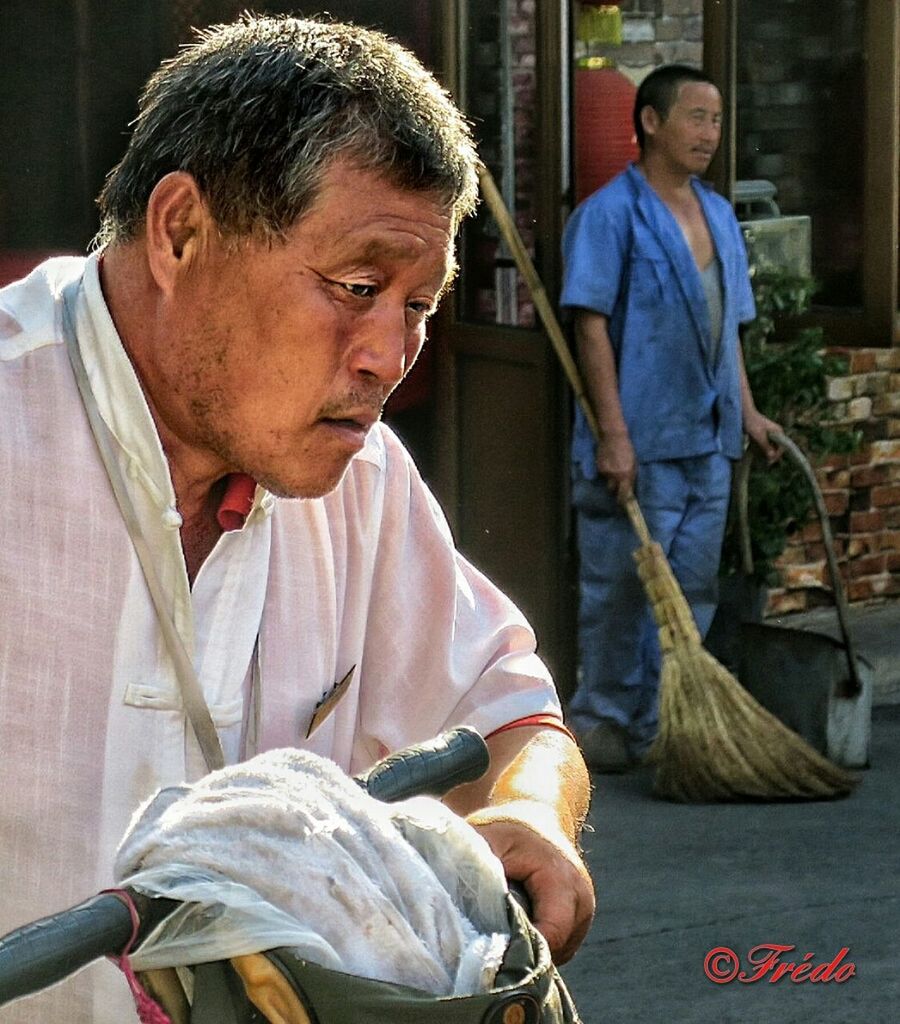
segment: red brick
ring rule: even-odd
[[[776,566],[794,565],[803,564],[809,561],[806,554],[806,548],[801,545],[788,545],[775,561]]]
[[[823,537],[823,532],[821,524],[817,520],[804,525],[796,534],[803,543],[821,541]]]
[[[885,574],[870,579],[873,596],[891,596],[900,593],[900,577]]]
[[[888,508],[883,511],[883,516],[884,526],[889,529],[900,529],[900,509],[896,508]]]
[[[900,531],[889,531],[885,530],[879,536],[880,546],[882,550],[895,551],[900,551]]]
[[[846,454],[830,454],[823,458],[819,464],[820,468],[827,469],[843,469],[850,465],[850,456]]]
[[[785,566],[782,571],[782,582],[787,589],[793,589],[824,586],[827,570],[824,562],[817,563]]]
[[[823,491],[823,497],[826,510],[829,516],[840,516],[846,512],[849,504],[849,493],[845,490],[837,490],[833,491]],[[895,502],[887,502],[887,504],[895,504]],[[896,503],[900,504],[900,500]]]
[[[900,505],[900,484],[874,486],[871,491],[871,498],[872,506],[876,508],[892,507]]]
[[[782,588],[769,590],[764,615],[768,617],[803,611],[807,608],[807,597],[806,592],[801,590],[788,592]]]
[[[873,596],[874,592],[871,579],[858,579],[852,581],[847,588],[847,595],[850,601],[863,601],[870,600]]]
[[[900,461],[900,440],[894,439],[890,440],[880,441],[875,442],[870,446],[868,462],[874,465],[879,465],[885,463]]]
[[[804,561],[809,562],[817,562],[826,558],[826,549],[824,543],[820,544],[807,544],[801,549],[804,554]],[[834,549],[836,557],[840,559],[844,557],[846,552],[846,541],[839,539],[834,539]],[[868,554],[870,549],[863,547],[853,555],[851,553],[850,557],[855,557],[862,554]]]
[[[850,472],[850,483],[853,488],[864,487],[885,483],[892,479],[892,471],[896,468],[900,474],[900,464],[896,467],[884,465],[878,466],[865,465],[853,468]]]
[[[874,351],[862,349],[863,350],[851,350],[849,357],[849,372],[852,374],[869,373],[876,369],[876,355]]]
[[[849,487],[851,482],[851,471],[846,468],[835,469],[829,468],[821,468],[815,471],[818,482],[822,489],[845,489]]]
[[[900,572],[900,551],[893,551],[886,555],[886,570],[892,573]]]
[[[878,535],[870,534],[871,535],[856,536],[852,537],[847,544],[846,549],[847,556],[851,558],[856,558],[871,553],[874,549],[874,542],[873,538]]]
[[[869,533],[879,531],[884,527],[884,517],[881,511],[870,511],[868,512],[852,512],[850,515],[850,530],[852,534],[863,533]]]
[[[849,576],[854,579],[872,576],[885,572],[886,556],[882,554],[875,554],[853,560],[849,565]]]

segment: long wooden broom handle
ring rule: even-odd
[[[595,439],[600,440],[598,425],[594,411],[586,395],[583,382],[553,308],[547,297],[546,291],[522,240],[521,236],[488,168],[482,164],[479,168],[479,179],[482,193],[519,270],[527,285],[541,320],[588,425]],[[634,529],[643,544],[650,543],[652,539],[634,495],[629,493],[624,501],[624,507]]]

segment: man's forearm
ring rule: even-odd
[[[492,759],[488,775],[478,782],[455,790],[446,801],[480,831],[503,866],[508,878],[523,883],[531,899],[534,926],[545,936],[555,962],[563,963],[574,954],[588,930],[595,908],[594,888],[577,845],[589,802],[589,777],[582,757],[572,740],[559,730],[521,727],[500,733],[487,740]]]
[[[742,346],[738,343],[738,360],[740,387],[742,420],[745,424],[749,417],[757,413],[744,362]]]
[[[599,434],[596,458],[596,469],[621,501],[634,490],[637,471],[636,457],[623,414],[613,347],[608,333],[606,316],[586,310],[579,310],[576,319],[576,339],[579,359],[585,379],[587,391],[594,410]]]
[[[459,814],[468,815],[486,808],[516,810],[516,817],[532,816],[534,820],[551,815],[559,831],[572,843],[576,845],[589,806],[590,792],[589,776],[578,747],[561,731],[539,727],[522,727],[497,734],[486,741],[491,754],[491,765],[486,775],[476,782],[456,789],[445,800]]]
[[[612,344],[608,334],[606,317],[586,310],[581,310],[576,314],[575,327],[576,349],[587,393],[596,417],[601,435],[627,434],[618,388],[618,378]]]

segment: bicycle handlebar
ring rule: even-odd
[[[134,925],[129,907],[116,895],[108,893],[94,896],[72,908],[23,926],[0,939],[0,1006],[54,984],[95,960],[105,956],[118,956],[125,950],[132,936]],[[355,780],[374,797],[385,802],[393,802],[419,794],[442,795],[459,784],[477,779],[486,771],[490,758],[484,741],[473,728],[462,726],[429,741],[389,755]],[[137,911],[139,922],[139,935],[145,935],[178,905],[177,901],[149,897],[127,889]]]

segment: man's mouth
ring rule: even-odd
[[[379,417],[368,411],[361,413],[353,413],[343,416],[324,416],[320,418],[319,422],[346,437],[346,439],[357,443],[361,445],[369,431]]]

